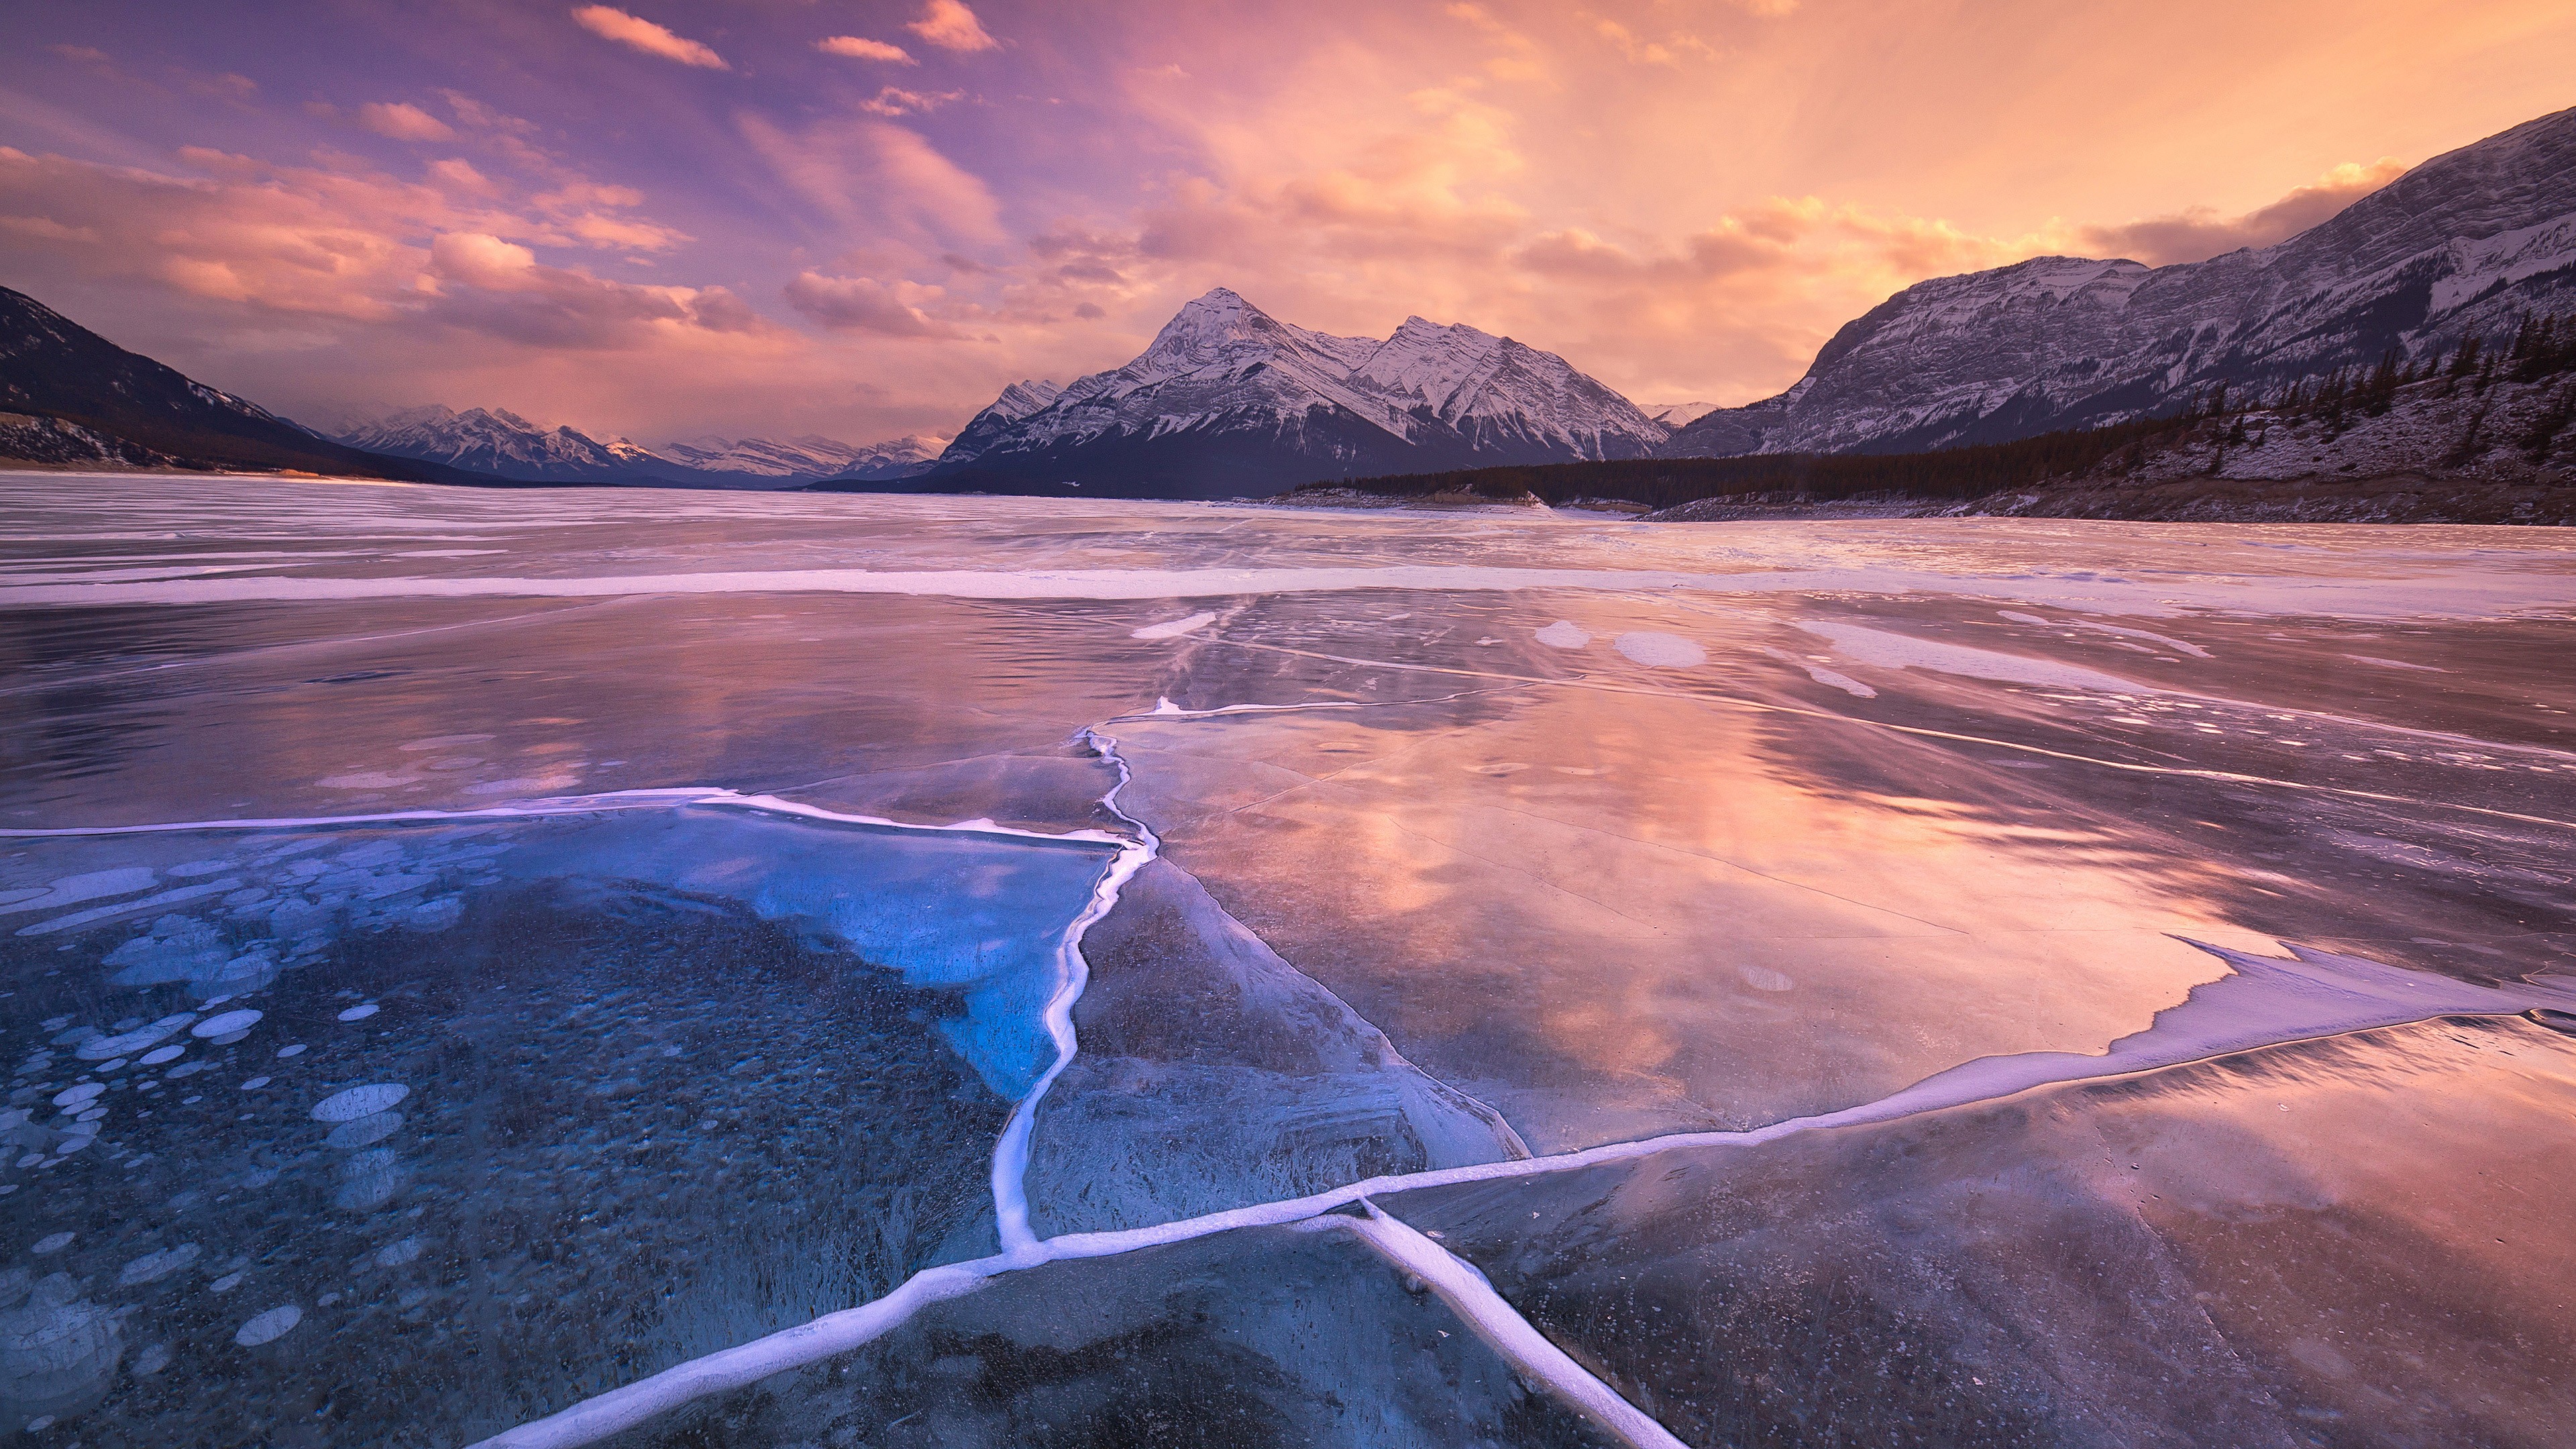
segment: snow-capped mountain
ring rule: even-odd
[[[1498,464],[1648,456],[1670,433],[1615,392],[1550,354],[1470,328],[1410,318],[1387,339],[1344,338],[1284,324],[1222,287],[1183,306],[1140,357],[1117,369],[1081,377],[1050,398],[1035,384],[1019,383],[959,434],[926,482],[953,487],[1080,487],[1128,496],[1215,497],[1265,493],[1317,479]]]
[[[784,483],[846,477],[900,477],[924,470],[938,457],[945,440],[918,434],[883,443],[861,446],[811,434],[784,440],[753,438],[734,440],[712,437],[668,444],[660,451],[664,457],[698,470],[754,476]]]
[[[505,409],[473,408],[460,413],[440,405],[404,410],[342,432],[340,441],[374,452],[429,461],[496,476],[533,481],[627,482],[684,481],[689,469],[622,438],[604,444],[567,426],[548,431]]]
[[[1662,404],[1641,404],[1641,409],[1648,417],[1671,428],[1679,428],[1718,408],[1717,404],[1694,401],[1689,402]]]
[[[1046,379],[1027,379],[1007,385],[993,403],[978,413],[939,456],[939,463],[963,463],[980,455],[987,447],[1009,435],[1014,424],[1046,407],[1063,392],[1062,386]]]
[[[2153,269],[2132,261],[2043,257],[2005,268],[1920,282],[1843,327],[1789,391],[1743,408],[1715,410],[1682,428],[1662,450],[1669,456],[1728,456],[1756,452],[1898,451],[2003,440],[2157,412],[2216,384],[2270,386],[2344,366],[2373,364],[2391,347],[2418,359],[2470,335],[2509,330],[2517,311],[2561,312],[2576,304],[2576,110],[2569,109],[2427,161],[2318,226],[2272,246]]]

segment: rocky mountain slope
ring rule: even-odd
[[[1409,319],[1387,339],[1337,337],[1283,323],[1221,287],[1183,306],[1142,355],[1118,369],[1082,377],[1048,398],[1039,384],[1018,384],[965,428],[921,485],[1020,491],[1077,487],[1129,497],[1220,497],[1265,493],[1320,478],[1498,463],[1646,456],[1670,433],[1619,395],[1553,355],[1464,326]]]
[[[1016,424],[1052,403],[1063,391],[1062,386],[1046,379],[1026,379],[1006,386],[993,403],[978,412],[934,461],[952,465],[971,461],[998,442],[1010,437]]]
[[[240,398],[209,387],[147,357],[124,350],[21,293],[0,287],[0,462],[83,468],[175,468],[305,472],[418,481],[476,481],[436,465],[379,456],[325,439]]]
[[[2276,387],[2347,365],[2372,365],[2388,350],[2419,359],[2455,346],[2462,337],[2507,327],[2518,312],[2552,313],[2576,304],[2576,110],[2569,109],[2430,160],[2318,226],[2273,246],[2153,270],[2132,261],[2045,257],[1997,270],[1931,280],[1907,289],[1842,329],[1789,391],[1746,407],[1713,411],[1679,430],[1662,451],[1673,458],[1792,452],[1894,452],[1997,441],[2122,420],[2172,408],[2220,383],[2241,389]]]

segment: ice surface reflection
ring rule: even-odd
[[[2546,1192],[2505,1201],[2565,1153],[2576,865],[2575,551],[2543,531],[1937,522],[1659,526],[1554,517],[1340,515],[1178,505],[538,492],[512,496],[241,480],[0,480],[0,952],[12,1080],[0,1201],[0,1414],[64,1442],[985,1443],[2169,1441],[2541,1444],[2564,1418]],[[23,831],[261,819],[270,826],[62,837]]]

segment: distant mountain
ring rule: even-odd
[[[151,359],[124,350],[19,292],[0,287],[0,462],[14,460],[84,468],[129,467],[301,472],[412,481],[483,482],[432,464],[378,456],[325,439],[240,398],[199,383]]]
[[[699,470],[754,475],[786,483],[845,477],[869,479],[905,477],[926,470],[937,458],[945,442],[918,434],[874,445],[856,445],[813,435],[784,440],[749,438],[731,441],[718,437],[668,444],[661,450],[664,456]]]
[[[1664,404],[1644,404],[1640,407],[1648,417],[1671,428],[1679,428],[1716,409],[1719,406],[1710,402],[1691,402]]]
[[[534,481],[612,483],[688,482],[693,471],[622,438],[604,444],[567,426],[546,430],[505,409],[472,408],[460,413],[443,406],[434,405],[405,410],[341,432],[341,441],[375,452],[443,464],[455,468]]]
[[[406,410],[343,430],[342,441],[387,454],[538,481],[735,488],[796,487],[829,478],[899,478],[926,469],[938,453],[939,440],[916,436],[864,447],[814,435],[785,440],[708,436],[651,450],[622,437],[602,442],[566,425],[547,430],[506,409],[475,408],[460,412],[436,405]]]
[[[2134,261],[2044,257],[2001,269],[1923,281],[1843,327],[1786,393],[1745,407],[1712,411],[1683,427],[1662,450],[1669,457],[1718,457],[1760,452],[1891,452],[2000,441],[2162,412],[2217,384],[2271,386],[2349,366],[2374,364],[2390,348],[2417,360],[2471,335],[2509,329],[2517,312],[2560,312],[2576,301],[2576,111],[2568,109],[2430,160],[2318,226],[2275,245],[2152,270]]]
[[[1120,496],[1190,498],[1264,494],[1318,479],[1481,465],[1646,456],[1670,433],[1616,393],[1554,355],[1462,325],[1442,326],[1411,317],[1387,339],[1335,337],[1282,323],[1222,287],[1183,306],[1142,355],[1119,369],[1082,377],[1049,397],[1040,383],[1017,384],[975,419],[916,485],[936,490],[1051,491],[1070,486]]]

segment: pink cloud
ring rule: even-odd
[[[886,283],[868,277],[831,277],[808,270],[791,280],[784,290],[785,299],[796,309],[826,327],[895,337],[955,339],[966,335],[953,326],[933,319],[917,304],[941,297],[941,289],[906,282]]]
[[[844,35],[829,37],[816,42],[816,48],[826,53],[849,58],[912,65],[918,62],[900,46],[862,37]]]
[[[964,98],[964,91],[955,91],[926,94],[889,86],[883,88],[876,97],[860,103],[859,109],[868,113],[893,118],[929,112]]]
[[[593,4],[577,8],[570,13],[578,24],[602,37],[688,66],[724,70],[732,68],[719,54],[705,44],[678,36],[666,27],[605,5]]]
[[[431,141],[451,139],[455,133],[451,127],[417,106],[407,103],[370,102],[359,107],[358,114],[359,123],[368,130],[393,139],[412,141]]]
[[[999,43],[985,30],[972,10],[960,0],[928,0],[921,18],[904,27],[931,45],[952,51],[973,52],[995,49]]]
[[[818,208],[859,235],[892,233],[923,242],[1002,240],[998,203],[987,186],[911,129],[877,120],[824,122],[800,132],[788,132],[755,115],[746,114],[738,119],[743,135],[783,181]]]

